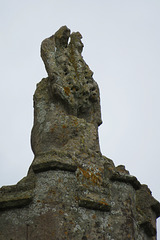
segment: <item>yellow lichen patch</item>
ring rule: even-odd
[[[99,171],[103,172],[105,170],[103,168],[99,167],[99,169],[98,167]]]
[[[68,87],[64,87],[64,90],[67,96],[69,96],[70,92],[70,88]]]
[[[96,184],[100,184],[102,180],[101,177],[97,176],[97,174],[95,174],[91,173],[91,176],[92,182]]]
[[[79,167],[80,170],[84,177],[88,179],[92,176],[90,176],[90,171],[87,171]]]
[[[108,206],[108,203],[106,203],[105,199],[103,199],[100,201],[98,202],[103,205]]]
[[[54,128],[51,128],[50,131],[51,132],[53,133],[54,132]]]
[[[78,121],[76,120],[74,121],[75,125],[78,125]]]
[[[75,200],[78,201],[78,197],[76,196],[75,195]]]
[[[95,174],[100,177],[101,177],[101,174],[98,172]]]
[[[83,178],[84,178],[90,181],[90,183],[100,185],[102,181],[102,179],[100,173],[94,173],[88,169],[86,170],[83,169],[79,167],[80,172],[83,174]]]

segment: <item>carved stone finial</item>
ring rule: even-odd
[[[52,36],[44,40],[41,45],[41,56],[44,62],[48,77],[44,79],[38,84],[34,97],[34,124],[32,132],[32,146],[33,152],[37,155],[54,151],[67,151],[67,153],[81,154],[89,151],[100,152],[98,137],[98,126],[102,123],[101,118],[100,104],[99,89],[97,84],[92,77],[93,73],[83,59],[81,53],[83,49],[82,37],[80,33],[78,32],[70,34],[70,30],[65,26],[63,26]]]
[[[115,166],[112,160],[106,157],[101,155],[99,147],[98,136],[98,127],[101,123],[100,103],[98,86],[92,77],[93,74],[81,56],[83,45],[81,41],[82,36],[79,32],[70,34],[70,30],[65,26],[58,30],[55,34],[42,42],[41,49],[41,55],[48,73],[48,77],[44,79],[38,84],[34,97],[34,124],[32,132],[32,147],[35,157],[28,171],[28,175],[15,185],[9,186],[5,186],[0,189],[0,240],[23,239],[35,239],[44,240],[53,239],[57,240],[62,239],[75,239],[79,240],[108,239],[125,240],[130,239],[143,240],[156,240],[156,220],[160,215],[160,204],[152,195],[150,190],[146,185],[142,185],[135,176],[130,175],[123,165]]]

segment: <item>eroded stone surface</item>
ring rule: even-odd
[[[1,188],[0,189],[0,210],[3,210],[18,207],[22,207],[26,205],[30,204],[33,199],[33,193],[35,186],[35,176],[32,170],[31,170],[27,177],[25,177],[15,185],[9,186],[4,186]]]
[[[83,153],[88,151],[99,152],[98,127],[101,123],[101,117],[99,91],[97,84],[92,77],[93,73],[83,59],[81,54],[83,47],[81,40],[82,36],[79,32],[70,34],[70,30],[65,26],[57,31],[53,36],[44,40],[41,46],[41,55],[45,65],[48,74],[48,78],[44,79],[38,84],[34,97],[34,124],[32,132],[32,149],[36,156],[40,154],[56,151],[60,151],[72,154],[78,156]]]
[[[41,55],[48,73],[48,77],[44,79],[38,84],[34,97],[34,124],[31,137],[32,141],[32,147],[35,157],[29,169],[27,177],[21,180],[17,185],[11,186],[5,186],[0,189],[0,240],[46,240],[50,239],[59,240],[136,240],[156,240],[156,218],[160,216],[160,203],[154,199],[150,191],[146,185],[141,185],[137,178],[130,175],[123,165],[115,167],[113,161],[102,155],[100,151],[98,137],[98,127],[101,123],[101,119],[99,90],[97,84],[92,77],[93,73],[83,59],[82,54],[83,44],[81,40],[82,37],[80,33],[71,33],[67,27],[63,26],[52,36],[43,41],[41,47]]]
[[[115,240],[128,239],[142,240],[157,239],[153,234],[153,229],[139,225],[139,216],[137,219],[136,191],[131,184],[110,180],[104,173],[104,169],[91,165],[85,165],[73,172],[61,170],[51,170],[40,172],[35,174],[35,179],[36,177],[33,199],[29,205],[22,208],[15,208],[5,211],[0,211],[0,239],[5,240],[15,239],[27,240],[25,239],[33,240],[38,238],[40,240],[54,239],[58,240],[75,239],[79,240],[84,239],[93,240],[100,239]],[[155,224],[155,216],[148,204],[146,211],[151,214]],[[107,184],[103,183],[108,180]]]

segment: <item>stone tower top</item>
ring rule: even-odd
[[[92,77],[93,73],[83,59],[81,53],[83,48],[82,37],[79,32],[70,34],[70,30],[64,25],[52,36],[43,41],[41,47],[41,55],[49,77],[43,79],[38,83],[34,96],[34,123],[31,135],[31,139],[32,149],[35,155],[34,159],[28,171],[28,175],[15,185],[11,186],[5,186],[0,189],[0,240],[36,240],[34,239],[45,240],[51,239],[58,240],[93,240],[97,239],[110,240],[156,240],[156,220],[160,215],[160,203],[152,196],[151,192],[147,186],[140,183],[137,178],[129,174],[123,165],[115,166],[112,160],[102,155],[99,148],[98,131],[98,127],[101,123],[100,99],[98,86]]]

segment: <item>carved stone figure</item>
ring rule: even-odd
[[[98,130],[98,126],[102,123],[101,118],[100,103],[99,90],[97,84],[92,77],[93,73],[83,59],[81,53],[83,49],[83,44],[81,41],[82,35],[78,32],[70,34],[70,30],[65,26],[63,26],[52,36],[43,41],[41,47],[41,56],[44,62],[48,75],[48,77],[44,79],[38,84],[34,97],[34,124],[32,132],[32,147],[33,151],[36,156],[40,154],[47,153],[54,151],[66,151],[69,153],[78,155],[90,151],[99,152]]]

